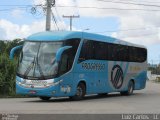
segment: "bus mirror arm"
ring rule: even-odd
[[[59,62],[60,62],[61,57],[64,51],[68,49],[72,48],[72,46],[65,46],[59,49],[58,50],[56,54],[56,61]]]
[[[20,46],[17,46],[11,49],[10,54],[10,60],[13,60],[15,52],[16,52],[16,50],[20,49],[24,46],[22,45],[18,45]]]

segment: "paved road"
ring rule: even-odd
[[[134,95],[130,96],[121,96],[118,94],[110,94],[109,96],[103,97],[99,97],[95,95],[91,96],[87,96],[84,101],[70,101],[66,98],[57,99],[52,99],[48,102],[44,102],[40,100],[38,99],[40,98],[16,98],[4,99],[0,99],[0,113],[25,114],[51,114],[74,113],[81,114],[86,113],[90,114],[101,113],[148,113],[160,113],[160,84],[158,84],[151,82],[147,82],[147,86],[146,89],[139,91],[135,91]]]

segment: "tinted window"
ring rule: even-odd
[[[106,60],[107,58],[107,45],[106,47],[107,43],[103,42],[100,42],[94,41],[94,48],[95,54],[94,55],[94,59],[101,60]]]
[[[94,59],[94,42],[90,40],[85,40],[82,46],[79,59],[81,61],[90,59]]]
[[[143,48],[133,47],[129,47],[129,61],[134,62],[142,62],[146,61],[147,57],[147,50]]]
[[[128,46],[116,44],[107,43],[108,49],[108,59],[107,57],[108,60],[117,61],[128,61],[129,56],[127,55],[129,54],[128,51]]]
[[[105,60],[118,61],[135,62],[142,62],[146,61],[147,55],[147,50],[143,48],[141,48],[130,46],[123,45],[110,43],[104,42],[95,41],[91,40],[85,40],[82,46],[82,48],[80,54],[79,60],[82,61],[91,59],[98,60]]]

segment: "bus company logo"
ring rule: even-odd
[[[105,64],[99,63],[82,63],[82,68],[88,70],[98,70],[98,71],[106,69],[105,68]]]
[[[112,68],[111,75],[111,81],[113,85],[116,89],[120,89],[122,87],[123,83],[123,72],[122,68],[118,65],[116,65]]]

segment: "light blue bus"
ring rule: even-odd
[[[39,96],[43,100],[48,100],[52,97],[69,97],[75,100],[83,99],[85,95],[92,94],[106,95],[111,92],[119,92],[123,95],[129,95],[133,94],[133,90],[137,90],[144,89],[146,84],[147,74],[147,49],[143,46],[137,45],[127,42],[110,37],[106,36],[88,33],[84,32],[62,31],[50,31],[46,32],[42,32],[34,34],[25,39],[23,46],[18,46],[12,49],[10,53],[10,58],[13,59],[14,54],[16,50],[22,48],[18,64],[16,80],[16,94]]]

